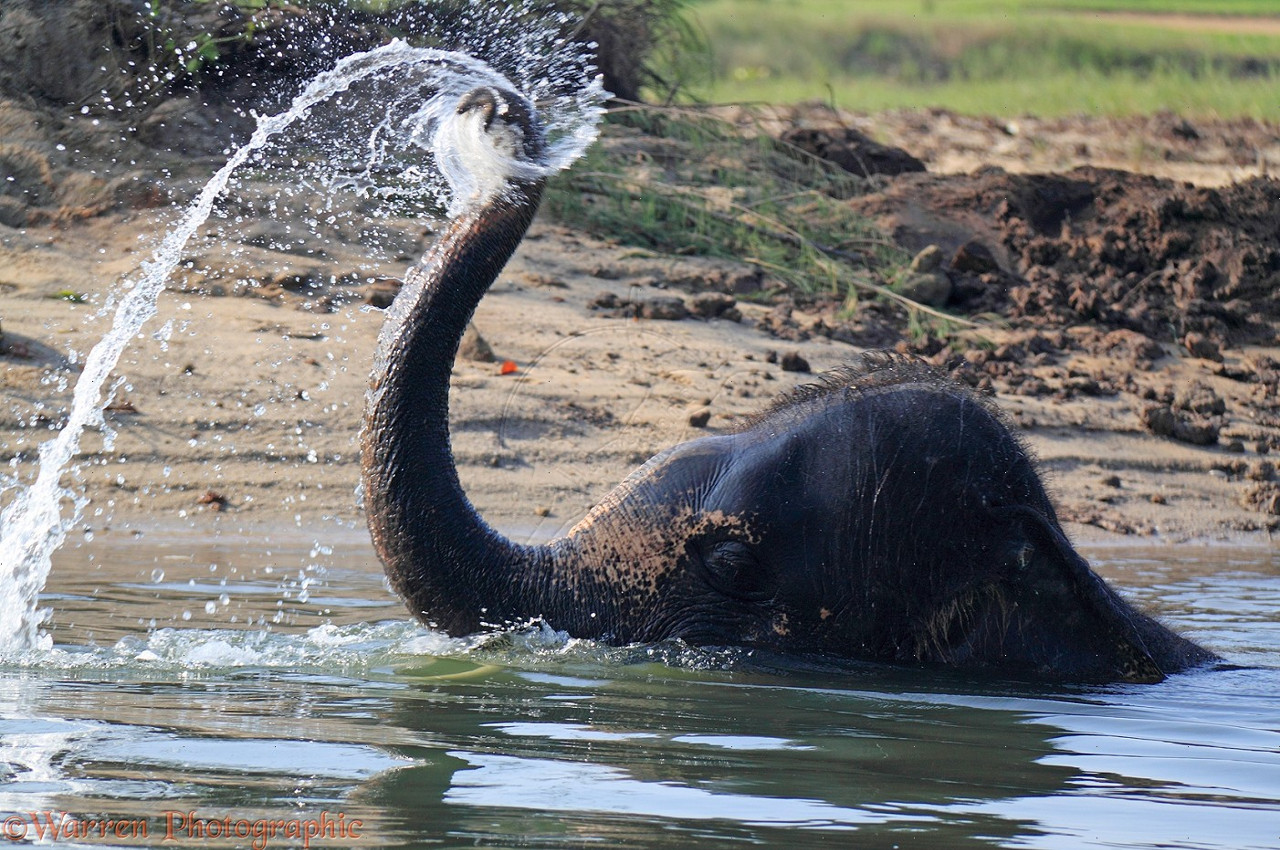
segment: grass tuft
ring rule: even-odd
[[[808,300],[823,298],[843,302],[846,315],[857,310],[860,293],[897,302],[929,322],[971,326],[969,322],[913,302],[893,291],[887,283],[899,278],[911,258],[871,222],[853,211],[845,201],[868,190],[870,183],[765,134],[723,120],[706,111],[634,105],[612,111],[599,144],[551,187],[543,206],[556,220],[597,236],[667,254],[691,254],[737,260],[759,267],[773,284],[763,294],[765,298],[787,293]]]

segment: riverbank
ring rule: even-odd
[[[823,318],[796,306],[779,326],[776,306],[739,298],[717,318],[706,318],[734,297],[707,298],[690,290],[730,286],[740,269],[723,261],[657,256],[592,239],[541,219],[477,312],[475,325],[493,351],[494,360],[460,358],[454,370],[452,423],[460,476],[474,504],[492,523],[544,537],[567,529],[632,468],[667,445],[725,429],[813,374],[840,365],[862,349],[820,333],[778,333],[778,328],[811,328]],[[357,500],[359,419],[381,313],[377,306],[408,261],[392,260],[372,269],[355,255],[361,246],[331,241],[324,245],[326,269],[362,264],[365,283],[349,285],[341,298],[322,298],[287,277],[300,256],[209,236],[190,249],[207,272],[182,275],[161,298],[160,314],[126,353],[103,433],[87,434],[79,467],[66,484],[89,498],[82,523],[87,529],[185,522],[194,526],[363,524]],[[1280,358],[1275,347],[1248,345],[1222,351],[1220,363],[1165,345],[1138,354],[1123,345],[1034,350],[1037,331],[992,328],[982,351],[1020,350],[1019,371],[1045,385],[1046,392],[994,391],[1038,455],[1063,516],[1080,539],[1100,542],[1129,536],[1163,540],[1256,538],[1275,526],[1271,445],[1280,446],[1280,429],[1255,415],[1266,408],[1267,385],[1240,378],[1254,364]],[[138,264],[171,215],[163,210],[129,209],[57,224],[0,229],[0,306],[5,344],[0,433],[7,460],[23,479],[32,475],[36,448],[59,422],[84,354],[108,326],[99,308]],[[1143,411],[1166,394],[1175,396],[1199,386],[1222,427],[1216,444],[1198,445],[1152,433]],[[390,222],[411,254],[430,237],[418,222]],[[1087,337],[1089,328],[1059,328],[1065,336]]]

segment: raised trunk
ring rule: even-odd
[[[490,623],[505,624],[541,615],[551,556],[545,547],[517,546],[487,525],[466,498],[457,476],[450,445],[448,418],[449,378],[459,342],[476,306],[515,250],[536,213],[543,186],[540,182],[512,184],[506,191],[454,220],[420,265],[410,271],[403,288],[390,309],[381,332],[362,433],[362,467],[365,509],[374,544],[392,584],[418,618],[454,634],[471,633]]]

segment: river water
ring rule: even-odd
[[[193,846],[230,833],[222,846],[488,846],[581,847],[752,846],[1273,848],[1280,844],[1280,554],[1266,548],[1124,548],[1089,551],[1099,570],[1172,625],[1222,652],[1232,667],[1175,676],[1159,686],[1051,687],[963,678],[943,671],[807,665],[730,650],[706,651],[676,645],[612,648],[571,640],[542,627],[463,642],[412,625],[386,588],[365,536],[351,530],[221,537],[152,530],[141,536],[117,530],[60,550],[42,599],[54,645],[0,665],[0,815],[5,836],[72,846]]]

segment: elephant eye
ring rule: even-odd
[[[705,567],[709,584],[716,590],[728,596],[749,599],[767,598],[774,595],[774,578],[770,569],[760,561],[752,547],[742,542],[734,540],[720,540],[710,542],[703,547],[701,560]]]

